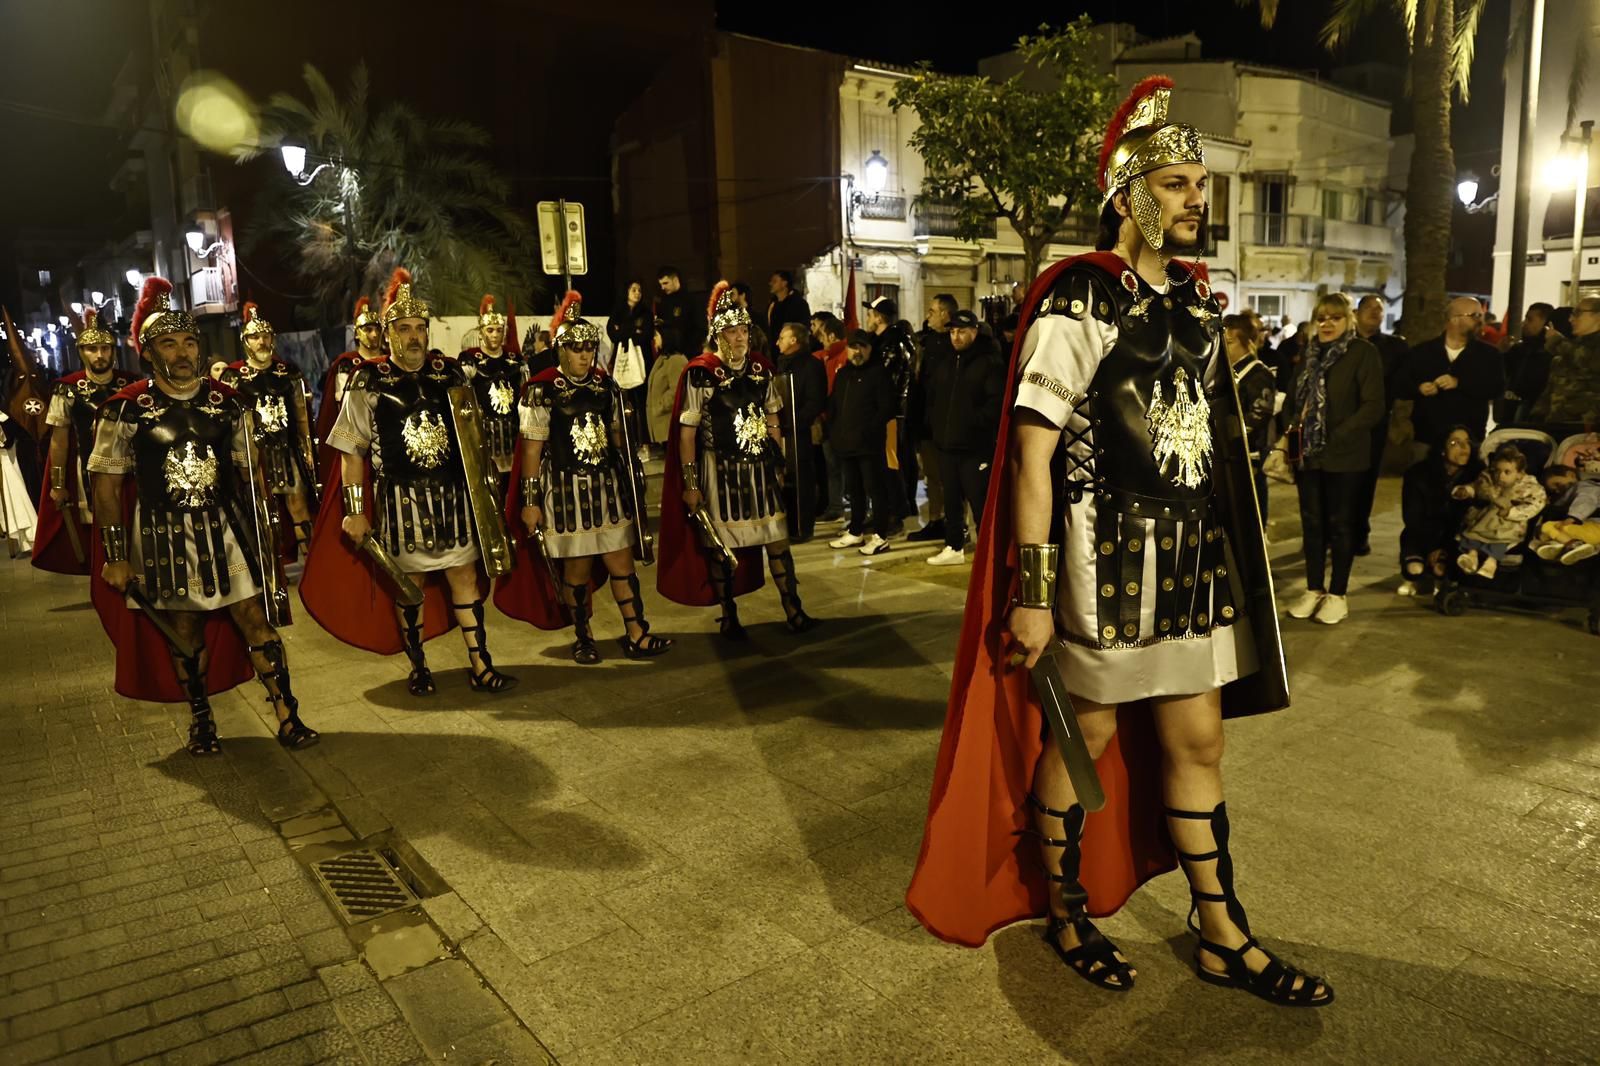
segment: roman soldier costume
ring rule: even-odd
[[[131,382],[108,399],[101,410],[88,467],[90,473],[123,477],[121,515],[101,515],[91,549],[93,572],[102,573],[106,563],[129,562],[135,579],[126,599],[104,580],[93,581],[92,599],[117,652],[116,692],[130,698],[164,702],[186,699],[192,711],[189,750],[198,755],[221,750],[207,695],[236,687],[256,672],[280,718],[279,743],[296,748],[315,742],[318,734],[300,721],[282,643],[269,623],[261,623],[268,640],[247,647],[226,610],[282,588],[276,558],[261,549],[265,506],[256,453],[250,434],[248,402],[230,387],[201,377],[189,397],[172,396],[152,378]],[[199,332],[193,316],[170,306],[171,285],[164,278],[148,278],[132,320],[132,331],[140,351],[164,334]],[[206,613],[204,641],[193,651],[170,642],[159,616],[182,612]]]
[[[517,403],[528,375],[527,364],[511,347],[503,346],[499,351],[491,354],[478,347],[469,348],[460,353],[459,359],[468,374],[477,397],[485,436],[497,471],[503,476],[510,471],[518,437]],[[478,319],[480,329],[497,326],[508,343],[507,316],[495,310],[493,295],[485,295],[480,302]]]
[[[624,623],[639,630],[636,638],[625,632],[621,642],[625,656],[632,659],[653,657],[668,650],[673,642],[650,633],[632,555],[616,557],[630,549],[645,562],[650,559],[642,476],[629,440],[622,394],[609,374],[592,362],[585,373],[570,372],[560,366],[540,372],[528,384],[518,404],[521,439],[538,445],[519,449],[512,470],[514,490],[506,496],[507,521],[519,529],[521,508],[536,507],[542,520],[535,534],[521,542],[527,562],[501,581],[495,600],[503,612],[549,630],[571,624],[576,632],[572,658],[583,666],[600,662],[600,655],[589,626],[593,591],[600,579],[590,562],[573,569],[567,562],[601,557]],[[579,316],[580,294],[569,291],[551,323],[552,342],[556,350],[598,353],[600,328]],[[534,456],[537,466],[524,467],[526,456]]]
[[[658,570],[658,590],[669,599],[687,605],[721,605],[720,629],[725,636],[741,640],[745,634],[737,616],[736,597],[761,586],[760,552],[764,546],[790,629],[800,633],[815,624],[802,608],[788,542],[781,481],[783,459],[767,420],[782,408],[772,369],[762,354],[750,348],[741,356],[730,349],[722,331],[751,324],[749,315],[725,280],[715,287],[708,306],[708,350],[688,363],[677,388],[671,424],[694,430],[695,463],[684,466],[677,436],[667,441],[661,524],[662,564]],[[679,503],[685,490],[700,491],[705,502],[692,513]]]
[[[364,327],[381,327],[378,314],[371,309],[369,297],[360,296],[355,303],[352,326],[356,339],[357,347],[338,356],[330,364],[322,382],[321,397],[316,419],[315,434],[318,445],[318,465],[325,482],[329,466],[338,462],[338,453],[327,444],[328,436],[339,410],[350,375],[364,363],[381,357],[381,338],[376,349],[363,351],[361,343]]]
[[[93,520],[88,462],[94,440],[94,422],[102,405],[112,396],[138,379],[133,373],[112,366],[105,381],[96,381],[87,369],[66,375],[57,382],[45,419],[51,433],[63,433],[66,443],[64,462],[50,470],[40,498],[32,564],[37,568],[62,574],[89,575],[87,545]],[[91,307],[83,311],[83,329],[77,337],[79,348],[101,345],[116,346],[116,337],[100,324],[98,311]],[[58,487],[66,489],[70,501],[64,509],[57,506],[50,491]]]
[[[1201,264],[1168,260],[1164,282],[1155,287],[1115,252],[1101,251],[1060,262],[1037,279],[1025,302],[1007,381],[1006,410],[992,464],[997,474],[984,514],[922,848],[906,902],[925,926],[940,938],[975,947],[1004,924],[1048,914],[1045,936],[1067,963],[1094,983],[1121,991],[1131,987],[1131,969],[1088,919],[1115,912],[1142,882],[1183,863],[1195,902],[1215,923],[1220,905],[1246,942],[1238,948],[1200,940],[1201,949],[1227,964],[1226,975],[1197,964],[1201,977],[1290,1005],[1319,1006],[1332,1000],[1331,988],[1259,949],[1233,891],[1226,810],[1163,810],[1160,750],[1146,699],[1220,691],[1224,717],[1271,711],[1288,705],[1285,671],[1239,401],[1218,342],[1220,311]],[[1162,167],[1204,163],[1199,132],[1166,119],[1170,79],[1142,81],[1112,120],[1100,162],[1106,209],[1120,192],[1146,246],[1159,254],[1164,243],[1163,214],[1145,176]],[[1050,543],[1019,544],[1014,533],[1014,407],[1058,427]],[[1013,605],[1052,610],[1056,640],[1042,658],[1062,684],[1035,691],[1011,659],[1006,620]],[[1036,763],[1054,742],[1080,799],[1086,794],[1078,773],[1093,766],[1105,807],[1053,810],[1034,796]],[[1067,694],[1118,709],[1116,734],[1097,761],[1070,755],[1077,727]],[[1250,970],[1243,956],[1258,949],[1270,961]]]
[[[487,649],[482,595],[467,604],[449,602],[439,581],[419,579],[489,557],[490,578],[509,568],[509,546],[489,484],[487,460],[465,371],[458,362],[427,350],[414,370],[402,367],[393,325],[402,319],[431,319],[429,305],[413,294],[409,271],[397,269],[387,289],[382,317],[392,355],[360,365],[352,375],[327,443],[338,452],[364,458],[364,480],[345,482],[339,465],[331,466],[327,490],[339,493],[346,515],[371,515],[371,534],[360,546],[342,536],[340,515],[325,507],[315,527],[301,594],[308,611],[333,635],[351,645],[384,654],[404,650],[412,665],[409,689],[416,696],[436,691],[422,643],[456,624],[462,626],[469,652],[481,665],[468,678],[474,690],[499,692],[516,682],[495,669]],[[470,426],[471,439],[462,439],[462,425]]]

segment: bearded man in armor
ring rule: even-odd
[[[323,477],[337,461],[338,453],[328,446],[327,439],[342,402],[349,378],[362,364],[383,358],[382,328],[378,313],[372,309],[368,296],[360,296],[355,303],[352,324],[356,347],[341,354],[332,361],[324,377],[316,422],[316,437],[319,446],[318,465]]]
[[[461,364],[429,349],[430,306],[412,293],[411,274],[402,267],[391,276],[381,316],[390,355],[362,365],[353,374],[327,443],[341,454],[337,483],[344,516],[338,526],[319,517],[300,593],[307,608],[322,625],[344,642],[382,654],[404,650],[412,666],[407,689],[415,696],[432,695],[437,689],[424,653],[423,642],[455,624],[461,628],[468,656],[469,684],[474,691],[497,693],[511,689],[517,679],[495,669],[487,647],[484,606],[487,579],[481,564],[483,539],[474,492],[490,492],[482,482],[488,456],[458,435],[453,388],[472,399]],[[378,554],[411,586],[421,578],[420,603],[403,603],[391,574],[380,580],[369,561]],[[488,532],[503,544],[503,527]],[[498,506],[492,504],[494,521],[499,526]]]
[[[262,550],[256,536],[271,502],[259,473],[259,449],[249,430],[250,406],[237,392],[202,375],[197,326],[191,314],[170,307],[171,282],[147,278],[131,322],[134,341],[152,374],[119,390],[102,408],[89,461],[98,527],[91,552],[103,580],[95,583],[92,597],[117,651],[117,692],[132,698],[166,702],[186,698],[191,710],[188,750],[197,756],[222,750],[207,697],[258,676],[277,715],[279,744],[296,749],[315,743],[320,736],[299,718],[283,643],[267,618],[262,589],[278,578],[278,560]],[[123,597],[135,585],[132,605]]]
[[[789,630],[799,634],[817,624],[802,608],[782,500],[782,458],[778,417],[782,404],[772,369],[762,354],[750,350],[750,317],[725,280],[716,285],[708,305],[708,351],[688,363],[678,385],[671,422],[678,429],[668,448],[663,483],[661,530],[662,563],[658,568],[658,591],[676,603],[722,607],[719,625],[722,635],[732,640],[747,639],[737,613],[736,597],[761,586],[761,548],[765,550]]]
[[[83,328],[76,341],[84,369],[58,380],[45,418],[48,426],[48,474],[40,503],[32,561],[35,567],[57,573],[81,575],[90,574],[86,548],[88,532],[93,526],[91,479],[87,466],[94,440],[94,423],[101,406],[113,395],[138,379],[135,374],[115,367],[115,336],[100,324],[98,310],[88,306],[83,313]],[[74,548],[73,532],[80,533]]]
[[[219,379],[239,393],[254,412],[254,428],[268,486],[288,510],[302,554],[311,534],[316,481],[313,437],[308,413],[304,375],[299,368],[277,357],[274,328],[260,315],[256,304],[247,302],[243,307],[240,338],[247,358],[230,364]]]
[[[574,626],[573,661],[586,666],[602,661],[589,624],[597,579],[593,565],[598,558],[623,620],[622,651],[628,659],[651,658],[669,650],[673,642],[650,632],[634,558],[646,538],[644,480],[626,431],[624,395],[607,372],[595,364],[600,338],[599,326],[580,317],[580,295],[570,290],[550,323],[559,364],[532,377],[519,402],[520,450],[513,467],[513,491],[507,495],[507,516],[529,532],[523,548],[528,561],[499,583],[495,602],[503,612],[546,629]]]
[[[1072,970],[1103,989],[1132,989],[1135,969],[1088,917],[1113,913],[1143,881],[1181,865],[1190,883],[1197,976],[1287,1006],[1317,1007],[1334,1000],[1330,984],[1273,956],[1255,939],[1235,891],[1220,767],[1224,718],[1287,707],[1288,690],[1239,399],[1218,342],[1220,310],[1202,265],[1175,259],[1205,247],[1207,173],[1198,131],[1166,119],[1172,81],[1158,76],[1141,82],[1113,118],[1099,161],[1104,198],[1098,251],[1056,264],[1036,281],[1021,314],[991,492],[980,538],[923,846],[906,901],[926,927],[942,938],[975,946],[1008,922],[1045,915],[1044,937]]]
[[[517,401],[528,378],[527,363],[507,346],[507,316],[495,310],[495,297],[485,294],[480,302],[478,317],[480,345],[461,352],[458,358],[471,380],[481,414],[485,439],[489,447],[495,468],[501,479],[503,496],[504,482],[511,468],[518,440]]]

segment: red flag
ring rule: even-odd
[[[508,300],[507,324],[504,345],[505,349],[513,354],[520,355],[521,351],[520,339],[517,333],[517,329],[514,300]]]
[[[859,328],[856,279],[854,262],[852,257],[850,265],[844,307],[843,323],[847,337]]]
[[[20,339],[8,309],[1,307],[13,371],[8,392],[4,404],[7,415],[37,442],[42,441],[46,427],[45,420],[49,399],[39,391],[37,371]]]

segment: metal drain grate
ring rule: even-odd
[[[337,906],[348,923],[355,923],[407,907],[416,901],[416,897],[400,879],[393,868],[378,852],[371,850],[358,850],[313,863],[311,867],[324,890]]]

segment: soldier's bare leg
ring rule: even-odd
[[[479,592],[480,568],[475,561],[446,569],[445,575],[451,596],[451,605],[462,632],[469,658],[469,682],[475,691],[500,692],[508,690],[517,683],[517,679],[495,669],[488,651],[484,623],[484,601]]]
[[[625,634],[621,644],[627,658],[644,658],[662,654],[672,646],[673,641],[650,633],[648,621],[645,616],[640,584],[637,577],[631,548],[623,548],[604,554],[601,558],[608,575],[612,594],[618,606],[625,628]]]
[[[181,641],[180,647],[168,647],[178,680],[183,686],[192,711],[187,749],[194,755],[212,754],[221,750],[208,697],[206,676],[210,655],[204,644],[205,613],[190,611],[160,611],[158,616],[172,628]]]
[[[818,622],[804,612],[798,590],[798,581],[789,541],[784,539],[770,543],[766,547],[769,567],[785,613],[787,627],[793,632],[800,633],[813,628]]]
[[[599,664],[601,658],[589,624],[593,611],[591,578],[593,565],[593,556],[561,559],[563,587],[561,591],[562,601],[570,611],[574,622],[575,640],[572,651],[573,660],[581,665]]]
[[[253,597],[229,606],[230,615],[247,642],[252,663],[278,721],[277,734],[280,745],[291,748],[302,748],[316,743],[320,735],[298,717],[298,701],[293,694],[285,649],[278,634],[268,621],[261,600]]]

